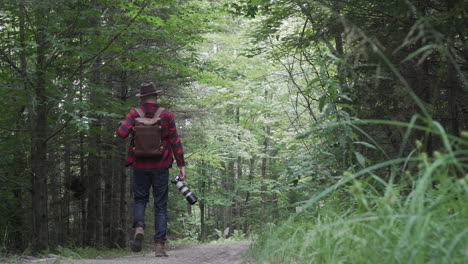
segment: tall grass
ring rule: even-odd
[[[250,253],[258,263],[418,263],[468,263],[468,177],[466,173],[466,164],[468,160],[468,140],[448,136],[438,125],[434,124],[434,133],[440,135],[446,149],[442,152],[435,152],[432,158],[422,151],[412,157],[404,157],[377,164],[355,173],[346,173],[339,182],[314,196],[306,203],[304,211],[291,217],[287,222],[277,226],[268,226],[266,232],[257,240]],[[391,167],[391,175],[382,175],[381,169]],[[395,184],[395,179],[399,179],[399,183]]]

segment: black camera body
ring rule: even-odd
[[[175,184],[179,191],[186,199],[191,205],[195,204],[197,202],[197,198],[191,191],[188,187],[185,181],[181,181],[180,178],[181,175],[179,174],[172,179],[171,182]]]

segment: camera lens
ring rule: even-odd
[[[179,176],[177,176],[170,182],[173,182],[175,184],[179,191],[186,199],[191,205],[195,204],[197,201],[197,197],[193,194],[184,181],[180,181],[179,178]]]

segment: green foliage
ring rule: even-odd
[[[465,233],[460,221],[466,220],[466,210],[459,208],[466,199],[466,119],[467,59],[466,55],[467,29],[466,1],[374,1],[364,0],[334,1],[248,0],[192,1],[155,0],[57,1],[6,0],[0,2],[0,97],[4,99],[0,109],[0,199],[5,201],[0,207],[0,233],[5,238],[0,245],[2,252],[25,249],[31,219],[27,219],[35,179],[31,161],[37,154],[36,143],[44,139],[48,149],[42,155],[49,168],[44,182],[50,185],[48,219],[50,230],[63,227],[55,213],[63,211],[60,203],[70,194],[62,187],[70,175],[89,181],[108,171],[113,172],[96,180],[105,191],[96,195],[108,194],[125,172],[120,173],[113,162],[122,158],[124,147],[116,145],[115,128],[137,101],[133,96],[142,81],[153,81],[165,91],[159,103],[175,112],[188,163],[188,183],[200,202],[191,208],[174,188],[170,193],[170,240],[184,243],[213,239],[222,241],[242,239],[264,231],[267,222],[267,235],[261,237],[254,252],[260,261],[300,262],[458,262]],[[79,234],[87,211],[93,208],[88,193],[80,200],[68,201],[70,226],[66,228]],[[68,238],[61,237],[61,242],[85,246],[95,243],[67,232]],[[64,255],[92,256],[92,249],[60,249]],[[46,138],[36,138],[35,123],[45,119]],[[119,198],[109,196],[104,199],[125,201],[127,193]],[[38,119],[39,108],[47,112],[46,118]],[[153,231],[152,221],[147,221],[148,233]],[[147,220],[152,219],[152,209],[149,205]],[[55,233],[50,239],[59,240]]]
[[[119,154],[125,152],[124,146],[117,151],[115,141],[115,129],[128,111],[138,103],[133,97],[142,82],[153,81],[164,89],[165,94],[177,97],[183,93],[179,87],[188,82],[189,77],[196,74],[196,51],[193,46],[202,41],[201,34],[209,27],[205,26],[212,16],[209,1],[131,1],[121,0],[91,1],[14,1],[0,1],[0,95],[2,99],[0,123],[0,153],[2,157],[0,173],[0,198],[6,200],[0,213],[0,230],[3,238],[1,246],[4,251],[20,251],[28,246],[26,237],[34,237],[37,232],[30,234],[32,220],[29,212],[31,205],[31,193],[41,193],[49,210],[44,212],[49,228],[42,233],[50,232],[50,241],[39,241],[54,248],[59,243],[85,246],[94,245],[92,239],[85,240],[79,221],[86,222],[86,206],[91,198],[87,191],[80,199],[84,201],[69,200],[71,195],[65,186],[70,177],[77,177],[84,181],[85,188],[89,187],[88,178],[104,174],[100,169],[121,158]],[[118,178],[112,184],[103,176],[96,180],[101,192],[120,184]],[[47,171],[36,176],[32,159],[43,157],[42,165],[47,165]],[[60,224],[57,215],[62,213],[69,214],[66,224]],[[44,141],[40,146],[48,153],[38,154],[34,144]],[[37,182],[44,182],[51,187],[38,190],[35,186]],[[170,108],[175,104],[175,100],[167,99],[161,103]],[[127,199],[128,190],[121,190],[126,194],[116,200]],[[36,123],[45,123],[44,128],[36,129]],[[120,234],[125,236],[126,227],[120,227]],[[43,132],[45,136],[37,137],[38,131]],[[47,115],[38,118],[41,111]],[[118,200],[113,206],[120,207]],[[108,195],[106,199],[115,199]]]
[[[217,236],[218,234],[218,239],[223,240],[221,239],[226,239],[228,237],[229,233],[229,227],[228,227],[223,231],[216,229],[215,229]]]
[[[468,212],[465,205],[468,201],[465,168],[459,167],[466,159],[468,141],[457,138],[448,145],[446,151],[436,153],[433,158],[428,157],[427,153],[421,152],[417,157],[390,161],[372,166],[356,172],[344,174],[340,181],[314,196],[306,202],[301,213],[296,214],[283,224],[276,226],[267,226],[262,235],[256,243],[252,253],[258,263],[268,262],[273,263],[339,263],[343,262],[356,263],[464,263],[468,257],[466,253]],[[402,175],[376,176],[377,172],[389,166]],[[397,184],[393,181],[398,177],[410,181],[407,185]],[[461,170],[459,179],[451,176]],[[441,137],[445,139],[448,135],[441,130]],[[455,145],[460,151],[451,151]]]
[[[230,234],[229,236],[230,232],[229,227],[228,227],[222,231],[217,229],[215,229],[218,238],[216,241],[216,242],[220,242],[222,243],[228,241],[242,241],[246,240],[245,234],[244,234],[242,230],[233,230],[231,237]]]
[[[98,257],[118,257],[128,255],[128,251],[121,249],[103,250],[89,247],[83,248],[68,248],[58,247],[57,252],[59,256],[63,258],[78,259],[95,259]]]

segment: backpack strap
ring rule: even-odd
[[[134,109],[138,114],[139,116],[144,118],[145,117],[145,113],[141,110],[142,109],[138,107]]]
[[[160,115],[165,109],[166,108],[159,107],[154,116],[154,117],[158,118]],[[145,113],[140,109],[142,108],[135,108],[134,110],[137,112],[140,117],[145,117]]]
[[[161,107],[159,107],[154,116],[154,117],[159,118],[159,117],[161,114],[165,109]]]

